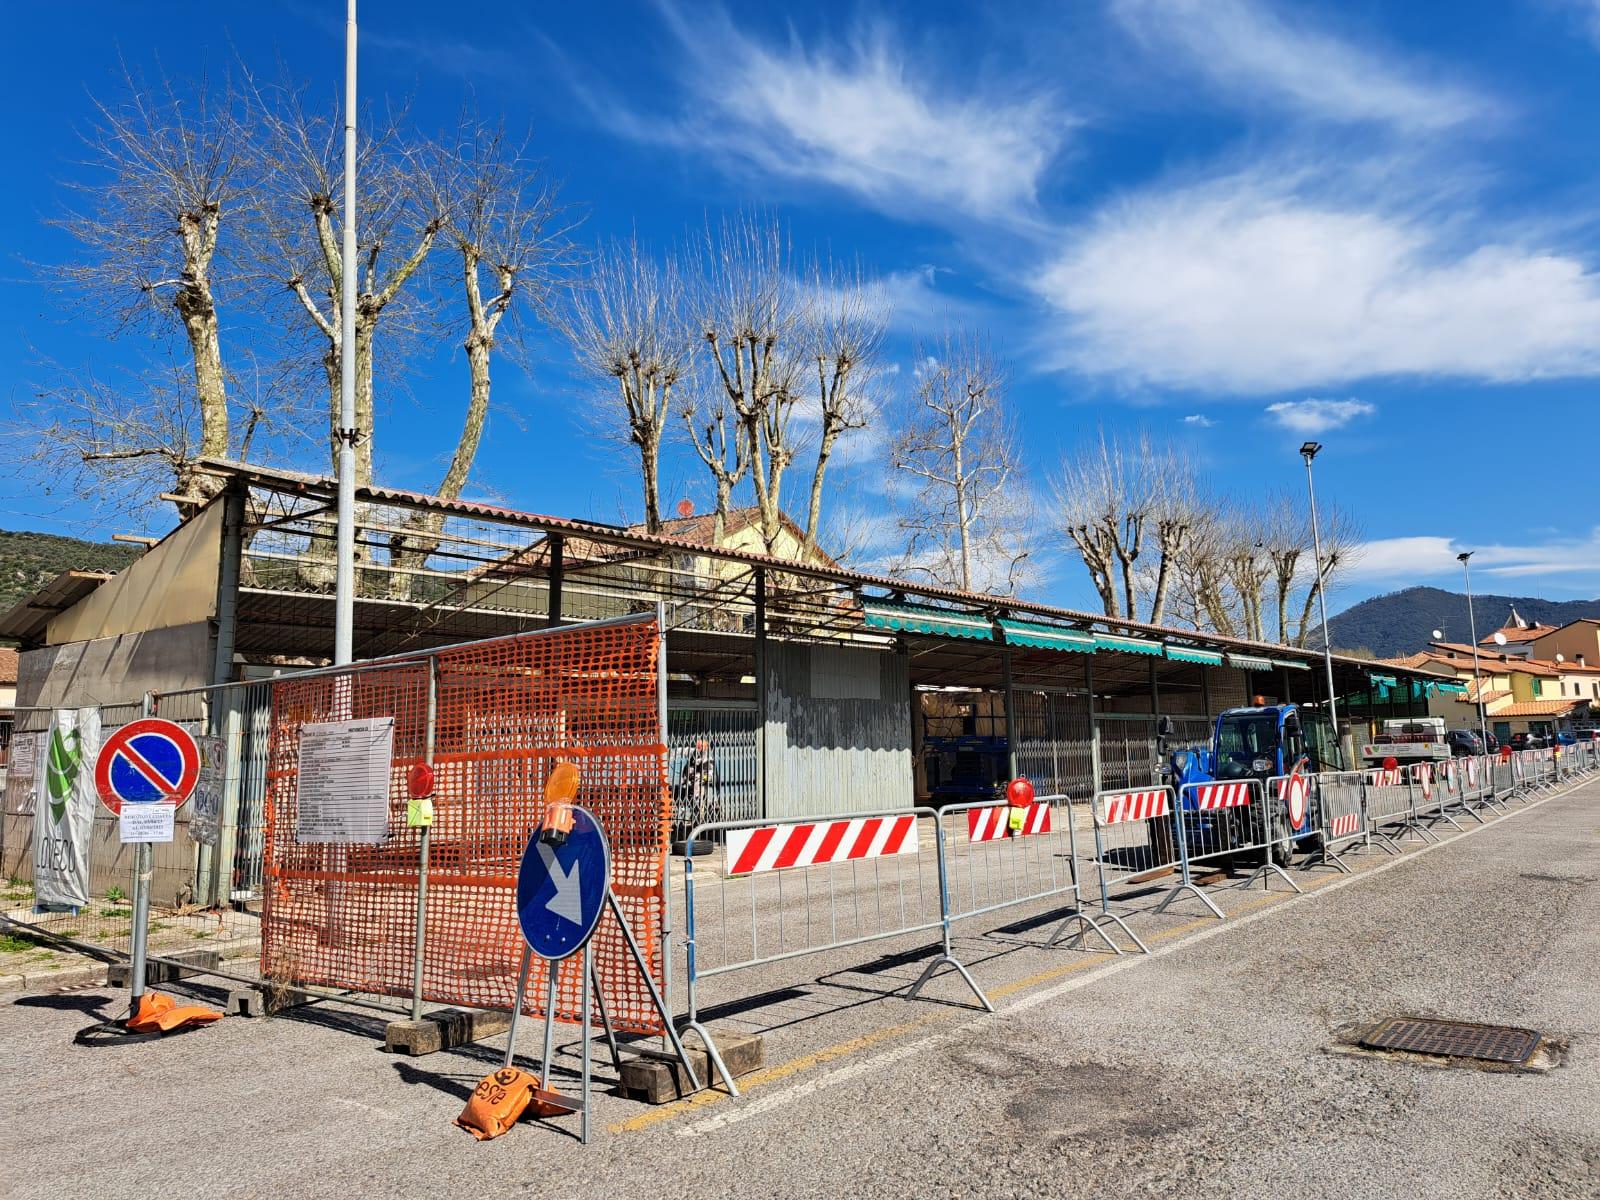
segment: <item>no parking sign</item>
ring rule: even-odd
[[[143,718],[121,728],[105,740],[95,763],[95,788],[104,807],[119,817],[123,842],[171,841],[174,811],[193,792],[200,773],[200,753],[194,737],[176,723],[158,718]]]

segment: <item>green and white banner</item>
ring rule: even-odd
[[[36,905],[81,908],[89,902],[91,836],[98,803],[94,783],[94,765],[101,743],[100,713],[97,707],[56,710],[39,758],[34,815],[34,882]]]

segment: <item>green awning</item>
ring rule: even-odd
[[[1094,637],[1096,647],[1100,649],[1158,656],[1162,655],[1164,647],[1160,642],[1125,636],[1096,633]]]
[[[1170,660],[1216,666],[1223,664],[1223,655],[1219,652],[1169,644],[1165,647],[1166,657]]]
[[[1274,664],[1270,659],[1263,657],[1231,652],[1227,656],[1228,664],[1238,668],[1256,671],[1266,671],[1272,669]]]
[[[1398,680],[1395,676],[1377,673],[1373,672],[1369,672],[1369,679],[1373,684],[1381,687],[1390,688],[1398,686]]]
[[[1304,661],[1280,659],[1275,658],[1270,660],[1272,664],[1277,667],[1298,670],[1311,670],[1310,664]]]
[[[1005,641],[1011,645],[1080,653],[1093,653],[1096,647],[1096,637],[1091,633],[1062,627],[1001,618],[999,625],[1005,636]]]
[[[1454,681],[1440,681],[1432,685],[1442,694],[1467,695],[1469,691],[1468,687],[1465,683]]]
[[[986,616],[961,611],[879,601],[865,601],[864,606],[864,623],[868,628],[900,632],[917,633],[976,640],[994,640],[994,626]]]

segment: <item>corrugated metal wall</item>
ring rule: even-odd
[[[767,817],[782,818],[909,806],[912,802],[911,724],[908,660],[900,653],[856,648],[771,641],[767,648],[767,707],[765,729]]]

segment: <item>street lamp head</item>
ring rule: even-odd
[[[1322,448],[1320,444],[1312,441],[1306,441],[1301,447],[1299,452],[1308,464]]]
[[[1459,553],[1456,557],[1459,562],[1466,563],[1475,552],[1471,551],[1466,551]]]

